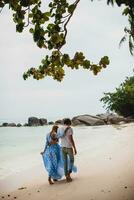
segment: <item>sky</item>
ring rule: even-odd
[[[66,76],[62,82],[58,82],[49,77],[39,81],[29,78],[28,80],[24,81],[22,77],[23,73],[29,68],[38,66],[42,58],[47,54],[46,50],[39,49],[33,41],[32,36],[28,31],[28,27],[23,33],[16,33],[15,26],[8,8],[3,9],[0,15],[0,25],[1,29],[0,34],[0,90],[1,94],[0,101],[0,121],[21,122],[26,122],[29,116],[33,116],[41,118],[47,118],[48,121],[60,119],[66,117],[73,117],[82,114],[89,114],[93,115],[106,112],[100,99],[104,96],[103,92],[112,92],[124,81],[127,76],[131,76],[133,74],[134,64],[134,57],[131,56],[128,49],[128,43],[124,43],[120,49],[119,47],[119,43],[124,34],[123,28],[128,25],[127,18],[121,15],[122,8],[107,6],[105,1],[96,1],[92,2],[88,0],[80,1],[80,2],[76,11],[68,26],[67,45],[63,48],[63,52],[68,52],[72,57],[76,51],[82,51],[86,57],[94,62],[98,62],[101,57],[108,55],[110,59],[110,65],[99,74],[100,75],[94,76],[91,71],[83,70],[73,70],[67,69],[65,70]]]

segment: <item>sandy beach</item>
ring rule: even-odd
[[[87,127],[80,127],[82,136],[77,135],[77,129],[75,129],[75,137],[78,153],[75,158],[75,162],[78,168],[78,172],[72,175],[73,181],[67,184],[64,178],[53,185],[49,185],[47,181],[47,174],[41,162],[39,165],[30,169],[26,170],[20,172],[15,175],[10,176],[0,181],[0,199],[11,200],[15,199],[22,200],[42,200],[46,199],[51,200],[75,200],[73,199],[82,200],[134,200],[134,123],[130,124],[126,124],[111,126],[112,125],[102,126],[98,126],[90,128],[90,134],[87,130]],[[89,134],[93,136],[89,138]]]

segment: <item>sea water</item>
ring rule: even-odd
[[[0,127],[0,180],[4,179],[9,176],[31,168],[37,165],[41,164],[41,157],[40,152],[44,150],[46,135],[47,133],[51,131],[52,126],[43,126],[41,127]],[[81,132],[81,128],[75,128],[75,132],[77,132],[77,136],[76,139],[79,140],[79,137],[82,145],[82,138],[84,127],[83,127]],[[87,128],[85,130],[87,133]]]
[[[31,168],[31,167],[39,164],[40,157],[40,152],[43,151],[44,146],[45,142],[45,137],[47,133],[51,130],[51,126],[44,126],[42,127],[1,127],[0,130],[0,179],[3,179],[8,176],[26,169]]]
[[[51,131],[52,126],[44,126],[40,127],[0,127],[0,180],[2,180],[11,175],[13,175],[20,172],[42,164],[42,159],[40,153],[40,152],[44,150],[46,135],[47,133]],[[111,133],[107,134],[105,134],[104,129],[107,126],[91,127],[86,127],[82,126],[84,127],[73,127],[74,133],[74,137],[78,151],[78,155],[82,157],[82,152],[86,151],[86,148],[89,148],[95,152],[97,150],[95,149],[99,149],[99,153],[102,146],[107,144],[108,146],[108,141],[111,141]],[[113,139],[114,141],[115,137],[113,134]],[[88,145],[83,145],[86,144]]]

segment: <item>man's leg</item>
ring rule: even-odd
[[[66,177],[68,173],[68,170],[67,163],[68,165],[67,160],[67,151],[65,147],[63,147],[62,150],[63,159],[64,165],[64,172]]]
[[[73,149],[72,148],[68,148],[68,152],[70,163],[69,167],[69,171],[68,175],[70,176],[71,172],[72,174],[72,169],[74,164],[74,160]]]

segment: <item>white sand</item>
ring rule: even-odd
[[[66,183],[64,179],[55,183],[54,185],[50,186],[47,181],[47,175],[44,171],[43,165],[39,165],[38,167],[19,173],[15,176],[8,177],[8,178],[0,182],[0,198],[7,199],[32,200],[46,200],[44,199],[53,200],[75,200],[73,199],[82,200],[134,200],[134,123],[117,126],[102,126],[90,128],[90,132],[87,131],[87,128],[81,127],[83,137],[77,136],[77,127],[75,130],[75,134],[76,144],[78,149],[78,153],[76,157],[76,164],[78,168],[78,173],[72,175],[74,180],[70,183]],[[19,187],[27,187],[21,190],[18,190]]]

